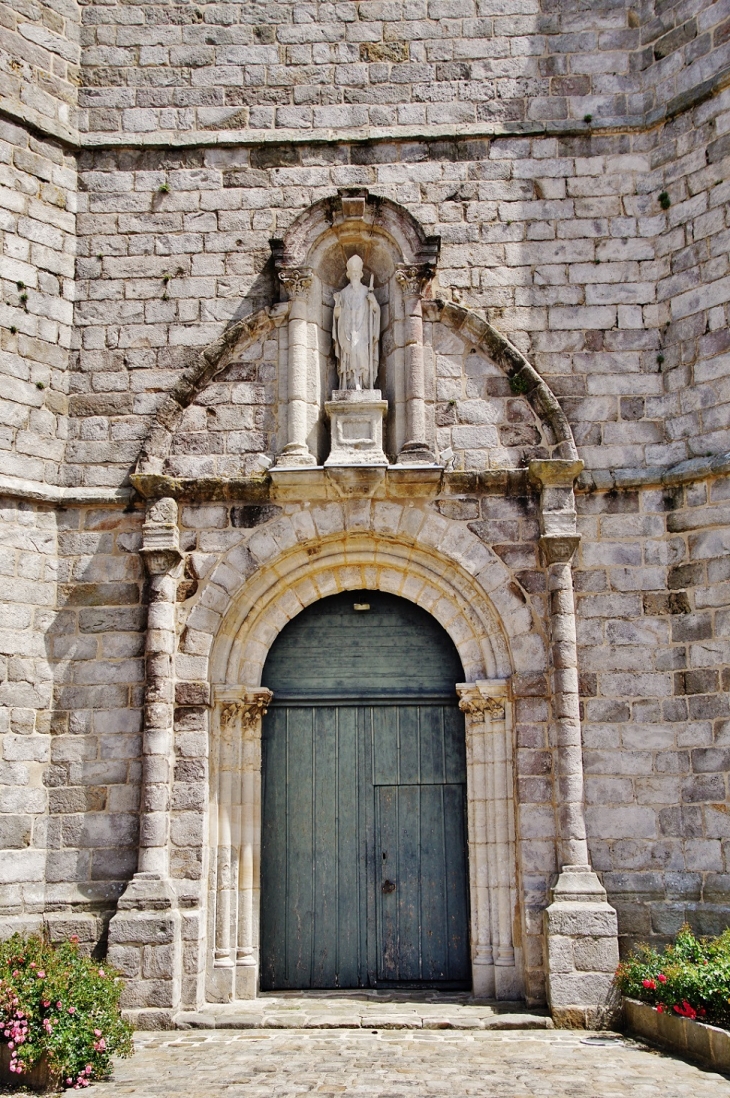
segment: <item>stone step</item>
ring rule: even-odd
[[[504,1030],[553,1029],[553,1022],[547,1011],[536,1008],[530,1009],[519,1003],[500,1003],[376,1001],[350,1001],[338,997],[330,1000],[320,998],[308,1000],[283,998],[265,1003],[211,1005],[199,1011],[182,1011],[175,1018],[176,1029],[329,1029],[403,1030],[407,1029]]]

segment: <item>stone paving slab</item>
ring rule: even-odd
[[[374,1029],[552,1029],[552,1021],[546,1010],[526,1008],[522,1002],[491,1002],[474,999],[466,993],[364,991],[280,994],[265,994],[245,1004],[210,1005],[198,1012],[182,1012],[175,1020],[180,1029],[307,1029],[311,1028]]]
[[[291,1098],[308,1095],[354,1098],[471,1098],[730,1098],[729,1080],[617,1036],[573,1031],[485,1032],[402,1030],[342,1030],[280,1030],[141,1033],[136,1038],[137,1054],[130,1060],[116,1062],[113,1079],[91,1086],[88,1098],[213,1098]]]

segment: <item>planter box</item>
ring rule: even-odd
[[[636,1000],[623,998],[623,1028],[628,1032],[644,1039],[650,1043],[687,1058],[716,1071],[730,1074],[730,1031],[682,1017],[676,1014],[660,1013],[651,1006]]]
[[[47,1059],[44,1055],[31,1071],[18,1075],[9,1070],[11,1055],[7,1045],[3,1044],[0,1048],[0,1081],[5,1084],[9,1084],[20,1089],[28,1089],[36,1091],[60,1090],[60,1078],[57,1074],[50,1071]]]

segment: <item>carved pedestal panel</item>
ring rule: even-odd
[[[382,446],[383,422],[389,403],[382,399],[380,390],[335,390],[332,394],[332,400],[326,403],[325,408],[331,423],[331,451],[324,466],[359,465],[388,465]]]

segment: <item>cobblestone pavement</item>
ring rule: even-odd
[[[307,1094],[372,1098],[419,1098],[423,1096],[527,1098],[729,1098],[730,1080],[653,1051],[631,1041],[603,1035],[561,1031],[496,1032],[474,1031],[258,1030],[144,1033],[137,1036],[137,1054],[130,1060],[117,1063],[113,1080],[90,1087],[89,1098],[204,1098],[215,1095],[267,1098]]]

